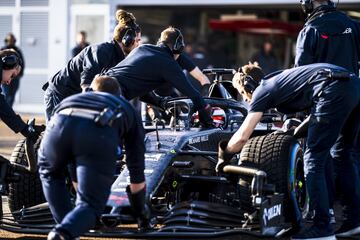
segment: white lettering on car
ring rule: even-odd
[[[281,204],[277,204],[279,205],[276,205],[268,209],[265,208],[263,213],[263,217],[264,225],[266,226],[268,221],[269,221],[275,217],[280,216],[281,214],[281,206],[282,208]]]
[[[210,136],[207,135],[203,135],[205,136],[194,137],[190,139],[189,140],[189,144],[199,143],[202,142],[206,142],[208,141],[208,137]]]

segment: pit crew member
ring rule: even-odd
[[[180,30],[170,27],[162,31],[159,41],[157,45],[143,44],[135,49],[122,61],[108,71],[104,74],[117,79],[123,91],[123,95],[126,99],[130,100],[136,97],[141,97],[141,100],[157,106],[163,106],[163,98],[159,98],[154,94],[149,95],[150,92],[168,82],[190,98],[191,98],[197,110],[198,110],[201,123],[206,126],[212,126],[212,120],[209,114],[210,106],[206,106],[199,92],[195,90],[186,78],[180,66],[176,61],[183,51],[185,46],[184,40]]]
[[[119,85],[115,79],[105,76],[95,78],[91,85],[94,91],[74,95],[63,100],[55,110],[55,114],[49,122],[39,149],[38,165],[44,193],[53,216],[57,224],[48,236],[48,240],[65,239],[76,239],[95,225],[97,217],[103,212],[109,195],[115,169],[118,146],[125,146],[127,158],[126,163],[129,170],[131,183],[127,188],[129,200],[139,223],[139,228],[148,227],[148,212],[145,206],[144,147],[144,129],[134,110],[128,102],[120,96],[120,90]],[[73,208],[65,182],[64,172],[69,164],[75,165],[78,182],[75,208]]]
[[[20,116],[16,114],[6,101],[4,96],[2,93],[0,88],[0,117],[3,122],[11,129],[16,133],[20,132],[24,136],[31,140],[34,144],[38,137],[45,127],[41,126],[35,126],[32,128],[23,121]],[[9,85],[13,79],[14,79],[20,74],[21,70],[21,59],[19,55],[13,50],[0,50],[0,80],[1,84],[5,84]]]
[[[300,66],[313,63],[329,63],[343,67],[349,71],[358,74],[359,70],[358,62],[360,61],[360,33],[359,22],[355,21],[342,12],[337,10],[333,1],[327,0],[302,0],[300,2],[302,9],[308,16],[305,24],[298,36],[296,48],[295,66]],[[342,148],[341,144],[336,143],[331,152],[332,156],[334,160],[327,163],[329,170],[330,176],[327,176],[328,180],[328,187],[331,221],[333,223],[335,223],[335,217],[333,209],[334,199],[335,182],[330,182],[334,174],[334,162],[335,164],[335,176],[338,175],[337,167],[341,161],[337,152]],[[314,212],[310,210],[307,218],[313,217]],[[360,167],[360,159],[357,167]],[[338,190],[341,190],[339,185]]]
[[[359,152],[358,144],[360,132],[360,79],[343,68],[331,64],[319,63],[294,68],[268,75],[264,78],[259,66],[251,64],[243,66],[240,72],[236,73],[233,79],[233,84],[246,101],[250,102],[249,113],[240,128],[232,137],[228,143],[220,142],[219,159],[216,169],[220,172],[233,154],[239,152],[250,137],[255,127],[260,120],[264,111],[276,107],[280,112],[287,113],[310,110],[310,118],[304,158],[306,184],[311,202],[316,212],[313,225],[310,229],[302,229],[293,239],[335,239],[330,223],[327,187],[325,175],[328,169],[324,166],[330,159],[330,149],[341,134],[344,147],[341,153],[341,167],[339,172],[344,194],[343,203],[345,207],[344,212],[347,218],[336,234],[344,237],[360,233],[360,180],[355,168],[356,157],[353,153]]]
[[[112,41],[88,46],[84,49],[67,63],[67,66],[55,74],[43,88],[46,89],[44,98],[46,109],[46,117],[48,121],[53,113],[54,108],[65,98],[74,94],[79,93],[84,89],[89,86],[96,75],[114,66],[119,62],[124,59],[129,52],[140,44],[141,38],[141,32],[140,28],[136,23],[135,17],[130,13],[123,10],[118,10],[116,13],[116,17],[118,23],[114,30],[113,39]]]

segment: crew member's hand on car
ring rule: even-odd
[[[161,97],[160,101],[159,102],[159,107],[164,111],[166,111],[167,107],[167,103],[173,98],[169,96],[165,96],[167,97]]]
[[[203,108],[198,110],[199,119],[202,126],[206,128],[214,128],[215,126],[213,122],[213,120],[211,116],[212,112],[212,107],[208,104]]]
[[[230,161],[234,155],[234,153],[230,153],[226,150],[228,142],[227,140],[223,140],[219,142],[218,147],[218,161],[215,169],[217,173],[222,173],[223,171],[224,166],[228,165],[230,162]]]
[[[205,83],[205,84],[201,86],[201,95],[204,97],[208,97],[209,95],[209,91],[211,84],[209,83]]]
[[[141,190],[134,193],[131,190],[131,185],[126,186],[126,190],[131,207],[133,213],[137,220],[138,224],[138,230],[141,231],[145,231],[151,229],[150,218],[151,213],[149,208],[145,202],[146,188],[147,187],[143,187]]]
[[[40,135],[45,129],[45,125],[27,125],[21,132],[22,135],[34,143],[35,143]]]

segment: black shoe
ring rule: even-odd
[[[309,212],[305,215],[304,220],[305,218],[306,222],[311,223],[313,222],[315,215],[315,210],[309,210]],[[336,224],[336,220],[334,211],[333,209],[329,209],[330,220],[330,224]]]
[[[336,224],[336,220],[334,210],[333,209],[329,209],[330,220],[330,224]]]
[[[305,228],[291,238],[293,240],[306,240],[304,239],[311,240],[336,240],[336,238],[330,227],[326,227],[322,228],[315,226],[313,226],[309,228]]]
[[[309,223],[312,223],[314,219],[315,215],[315,210],[309,210],[305,216],[304,217],[305,221]]]
[[[340,228],[335,232],[336,236],[336,237],[343,238],[352,237],[357,235],[360,236],[360,223],[356,224],[352,224],[347,222],[344,222]]]

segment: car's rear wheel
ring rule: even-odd
[[[267,179],[268,183],[275,184],[276,192],[285,194],[285,204],[286,209],[293,209],[293,211],[287,211],[286,219],[296,225],[298,224],[302,217],[308,210],[308,202],[303,169],[303,151],[298,141],[294,138],[288,135],[282,134],[269,134],[262,136],[258,136],[250,139],[244,147],[241,153],[241,160],[240,164],[243,166],[253,167],[265,171],[267,174]],[[248,186],[250,179],[244,179],[244,183],[240,189],[243,195],[241,199],[243,207],[251,208],[250,194]]]
[[[29,207],[37,205],[46,202],[43,194],[42,187],[38,172],[33,173],[27,172],[29,173],[21,173],[21,177],[19,182],[13,183],[10,184],[9,188],[8,203],[10,211],[13,212],[20,209],[24,207]],[[25,149],[25,139],[19,141],[13,151],[10,160],[10,162],[25,166],[29,166],[26,160]],[[41,135],[34,146],[36,151],[36,153],[38,149],[42,139],[42,135]]]

